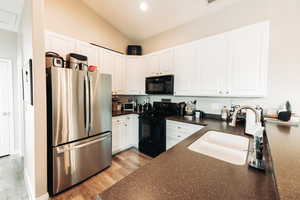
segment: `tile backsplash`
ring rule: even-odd
[[[150,96],[137,96],[136,98],[138,102],[138,103],[142,103],[148,98],[150,101],[152,103],[156,101],[160,101],[163,99],[171,99],[171,101],[175,103],[193,101],[197,100],[197,110],[201,110],[207,113],[216,114],[220,114],[221,110],[224,106],[230,108],[232,104],[235,105],[250,105],[254,106],[259,105],[265,108],[267,107],[266,100],[263,98],[222,98],[200,97],[183,97],[152,95],[148,95]]]

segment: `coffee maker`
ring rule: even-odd
[[[186,111],[186,103],[185,102],[181,102],[179,103],[178,103],[177,107],[178,111],[178,115],[183,117],[184,115],[185,117]]]

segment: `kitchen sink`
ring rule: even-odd
[[[236,165],[245,165],[247,157],[249,145],[249,139],[245,137],[230,134],[222,132],[216,131],[208,131],[208,132],[189,146],[188,149],[195,152],[220,160]]]

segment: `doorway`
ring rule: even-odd
[[[9,60],[4,59],[0,59],[0,157],[6,156],[12,153],[13,152],[14,144],[14,134],[13,113],[13,94],[12,71],[12,62]]]

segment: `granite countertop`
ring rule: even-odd
[[[200,120],[196,121],[190,120],[180,117],[171,117],[167,119],[202,125],[207,125],[206,127],[192,135],[166,152],[155,158],[148,164],[134,172],[110,188],[103,192],[100,196],[103,200],[194,200],[198,199],[209,200],[216,200],[220,199],[225,200],[245,200],[249,199],[270,200],[278,199],[277,192],[273,179],[273,175],[270,162],[267,163],[268,169],[265,173],[248,167],[248,165],[240,166],[233,165],[192,151],[187,148],[188,146],[203,135],[209,130],[218,130],[238,135],[243,135],[245,129],[241,127],[229,127],[228,123],[215,120]],[[270,161],[268,153],[266,153],[267,160]]]
[[[266,123],[266,132],[269,143],[271,156],[272,158],[275,177],[280,199],[285,200],[293,200],[300,199],[300,127],[291,127],[279,125],[271,123]]]

